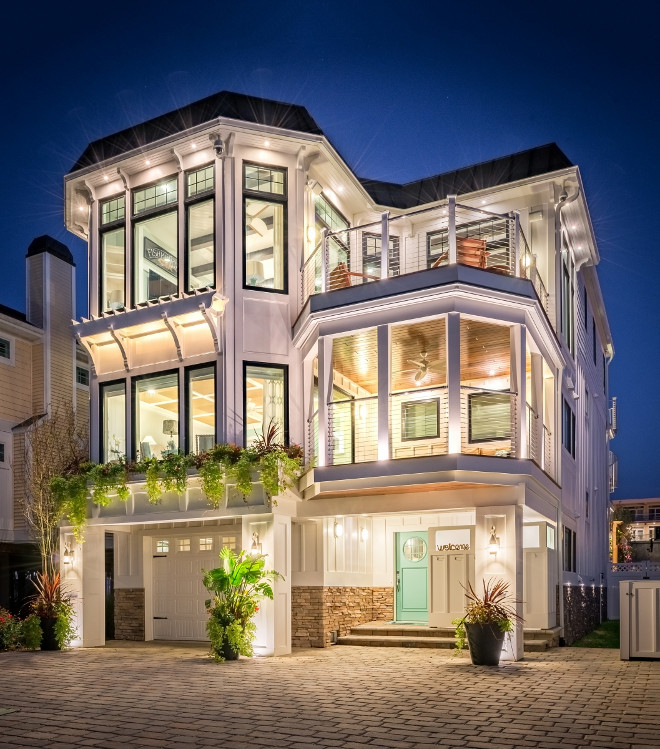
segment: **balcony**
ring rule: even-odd
[[[374,283],[381,280],[452,265],[470,266],[491,274],[530,280],[543,310],[549,315],[549,295],[519,223],[518,215],[498,214],[459,204],[450,198],[447,205],[396,216],[384,213],[380,221],[336,232],[326,232],[306,260],[301,270],[301,301],[303,306],[311,296],[342,289]]]
[[[378,396],[374,396],[333,402],[327,405],[327,448],[324,452],[325,465],[334,466],[374,462],[385,459],[397,460],[457,454],[505,459],[518,458],[533,460],[550,478],[555,478],[554,461],[554,445],[551,431],[528,404],[525,409],[526,427],[525,441],[520,440],[521,428],[517,393],[460,386],[458,419],[451,419],[448,388],[444,386],[391,394],[387,400],[388,412],[386,455],[380,453]],[[319,463],[319,414],[317,410],[308,421],[306,453],[315,462]],[[456,435],[458,449],[450,450],[450,443],[455,440]]]

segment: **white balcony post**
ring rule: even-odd
[[[516,406],[516,413],[512,425],[512,439],[515,443],[515,458],[529,458],[526,422],[527,417],[526,408],[526,326],[520,325],[511,327],[510,338],[511,344],[510,387]]]
[[[332,389],[332,338],[326,337],[319,337],[318,346],[318,454],[317,458],[319,466],[330,465],[331,459],[329,444],[328,402]]]
[[[460,454],[461,450],[461,383],[460,360],[460,314],[456,312],[449,312],[447,318],[447,385],[448,407],[448,454]]]
[[[328,289],[328,267],[329,263],[328,240],[328,229],[324,228],[322,231],[321,260],[321,293],[325,293]]]
[[[520,277],[522,273],[520,250],[520,214],[517,210],[513,212],[514,220],[513,246],[514,260],[515,265],[514,268],[514,274],[516,277]]]
[[[378,372],[378,460],[386,460],[390,458],[389,433],[389,405],[390,383],[390,358],[389,354],[390,342],[388,325],[377,326],[377,350]]]
[[[449,265],[457,264],[456,222],[456,195],[448,195],[448,231],[449,253]]]
[[[381,221],[381,261],[380,278],[385,280],[388,276],[389,266],[389,211],[382,212]]]

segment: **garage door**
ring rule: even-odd
[[[219,552],[224,545],[238,551],[239,541],[238,532],[222,533],[205,532],[185,535],[164,535],[153,538],[153,591],[154,639],[169,640],[208,640],[206,629],[207,615],[204,604],[209,595],[202,583],[202,569],[211,569],[220,565]]]

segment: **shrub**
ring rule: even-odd
[[[0,608],[0,650],[21,650],[25,649],[34,650],[39,648],[41,642],[42,634],[39,618],[35,615],[31,615],[24,619],[15,616],[5,609]]]

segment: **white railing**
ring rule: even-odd
[[[540,467],[542,464],[542,458],[539,445],[538,422],[538,415],[530,404],[526,404],[527,448],[528,446],[528,457],[536,462]]]

